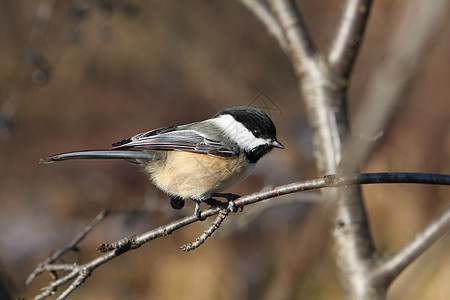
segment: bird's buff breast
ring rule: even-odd
[[[171,157],[156,163],[160,165],[149,165],[146,169],[155,185],[170,195],[199,200],[206,200],[211,197],[212,193],[220,192],[230,187],[247,176],[251,168],[246,162],[244,154],[237,157],[219,157],[205,154],[201,154],[179,151],[171,151],[166,154]]]

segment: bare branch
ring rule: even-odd
[[[103,210],[87,225],[78,233],[74,239],[70,242],[66,248],[57,250],[48,258],[37,266],[37,267],[28,277],[26,281],[27,285],[31,284],[34,279],[41,273],[46,270],[49,271],[48,266],[53,263],[60,258],[69,251],[76,250],[78,245],[96,225],[106,217],[108,213],[108,210]]]
[[[381,258],[377,263],[377,266],[371,275],[374,281],[383,284],[387,282],[390,282],[408,266],[412,262],[422,254],[436,241],[443,236],[450,233],[450,206],[433,219],[427,226],[405,245],[400,249],[392,254]]]
[[[343,1],[336,27],[328,50],[327,58],[330,68],[338,74],[346,78],[348,78],[362,41],[363,35],[366,27],[366,23],[369,15],[372,0],[346,0]]]
[[[33,299],[44,299],[56,293],[57,288],[73,279],[69,287],[61,293],[57,299],[64,299],[85,281],[96,268],[130,250],[135,249],[147,242],[160,237],[169,235],[174,231],[199,220],[196,216],[189,216],[141,234],[131,236],[110,244],[103,244],[98,247],[104,254],[83,265],[77,264],[52,264],[57,258],[53,256],[41,263],[27,280],[28,284],[38,275],[44,271],[54,272],[59,271],[65,271],[69,273],[65,276],[52,282],[44,288],[42,293]],[[271,198],[296,192],[331,187],[339,187],[353,185],[375,183],[426,183],[450,185],[450,175],[419,173],[366,173],[346,176],[330,175],[317,179],[303,181],[277,187],[269,190],[248,195],[235,200],[236,207],[243,207],[250,204]],[[202,211],[201,218],[203,219],[216,214],[222,213],[200,239],[191,246],[187,245],[187,250],[193,249],[205,241],[217,228],[229,212],[220,207],[215,207]],[[434,223],[430,230],[425,234],[427,244],[431,243],[447,231],[449,220]],[[74,249],[79,242],[84,238],[86,234],[106,216],[106,212],[101,212],[90,224],[85,227],[69,245],[68,249]],[[416,244],[416,256],[420,249],[419,240]],[[65,254],[68,250],[64,249],[59,252]],[[449,218],[450,213],[448,211],[445,218]]]
[[[346,106],[346,93],[350,72],[359,49],[369,13],[371,0],[344,0],[343,5],[334,36],[325,59],[318,54],[294,1],[284,0],[269,0],[271,6],[288,42],[288,49],[286,53],[292,63],[299,81],[298,85],[305,101],[309,122],[313,131],[314,153],[318,170],[321,174],[334,173],[349,173],[358,172],[358,160],[355,156],[361,154],[367,159],[372,151],[364,151],[346,141],[350,135]],[[334,205],[332,210],[334,221],[333,232],[336,260],[341,276],[345,295],[350,299],[377,299],[385,296],[388,285],[376,290],[369,276],[377,253],[371,238],[362,196],[358,187],[343,189],[326,189],[322,195]],[[354,128],[366,128],[360,124],[370,126],[374,118],[384,119],[383,113],[389,113],[389,109],[382,111],[381,115],[373,116],[373,105],[378,105],[380,101],[371,101],[367,116],[362,114],[361,123]],[[378,131],[369,132],[369,137],[378,135]],[[376,95],[385,87],[378,87]],[[396,78],[402,78],[401,74],[396,74]]]
[[[296,6],[294,1],[282,0],[272,0],[270,2],[273,10],[283,30],[288,41],[288,46],[289,50],[286,54],[292,63],[297,76],[299,89],[304,99],[309,122],[313,132],[314,153],[318,170],[320,174],[338,173],[338,164],[342,159],[341,138],[340,131],[343,130],[345,135],[347,133],[346,114],[345,105],[341,105],[344,101],[345,97],[337,84],[331,80],[328,68],[324,61],[317,55],[317,51],[310,37],[307,29]]]
[[[267,211],[275,208],[284,206],[289,205],[295,205],[306,204],[313,205],[321,203],[322,197],[320,193],[295,193],[281,196],[263,201],[257,206],[248,211],[241,215],[232,222],[227,223],[222,226],[221,235],[226,236],[238,231],[242,230],[247,227],[251,223],[260,216]]]
[[[306,32],[306,28],[301,22],[301,18],[293,1],[273,0],[272,7],[285,33],[290,50],[287,54],[292,62],[299,81],[298,85],[304,99],[309,122],[313,131],[314,153],[318,170],[321,174],[336,173],[344,173],[346,165],[343,161],[343,147],[342,138],[350,134],[346,106],[346,91],[348,78],[343,78],[330,71],[327,61],[318,55]],[[370,234],[361,193],[358,187],[342,189],[328,189],[323,192],[323,197],[332,205],[328,206],[332,217],[334,245],[337,265],[340,272],[345,293],[349,299],[358,299],[369,297],[371,291],[366,281],[362,280],[369,271],[370,261],[375,251]]]
[[[256,0],[238,0],[241,2],[264,24],[270,34],[273,35],[278,42],[281,48],[285,51],[287,51],[287,41],[281,28],[279,24],[268,7],[264,1]]]
[[[228,215],[230,211],[231,210],[225,209],[221,209],[223,210],[220,210],[219,214],[215,220],[201,236],[197,238],[194,242],[185,244],[181,246],[180,247],[181,250],[185,251],[189,251],[194,250],[204,243],[206,240],[208,238],[217,230]]]

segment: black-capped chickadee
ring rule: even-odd
[[[171,197],[171,203],[174,208],[181,208],[184,204],[184,200],[189,198],[196,202],[195,215],[200,217],[199,204],[214,197],[225,197],[229,202],[230,208],[235,210],[234,201],[238,195],[219,193],[245,178],[257,161],[275,147],[284,149],[283,145],[276,139],[276,129],[272,121],[267,114],[257,108],[249,107],[233,107],[221,111],[208,120],[183,125],[161,128],[136,135],[113,144],[111,149],[73,152],[60,154],[41,159],[41,163],[74,159],[123,159],[137,164],[147,173],[154,184]]]

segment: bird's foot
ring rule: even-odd
[[[237,212],[237,208],[235,202],[233,201],[241,197],[239,195],[231,193],[215,193],[211,196],[216,197],[220,197],[225,198],[228,202],[228,209],[232,212]]]
[[[203,221],[207,218],[205,217],[201,217],[200,205],[201,201],[196,201],[194,200],[196,204],[194,212],[194,214],[198,220]]]

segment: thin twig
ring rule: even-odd
[[[228,215],[230,211],[229,209],[221,209],[217,217],[204,233],[193,242],[191,243],[187,243],[181,246],[180,247],[181,250],[185,251],[189,251],[194,250],[204,243],[206,240],[208,238],[217,230]]]
[[[69,251],[76,250],[78,245],[95,226],[106,217],[109,211],[107,210],[102,210],[89,224],[85,226],[67,246],[67,247],[63,249],[59,249],[53,252],[53,254],[44,261],[40,263],[32,273],[28,277],[26,281],[27,285],[31,284],[36,277],[38,275],[44,271],[49,270],[48,267],[50,265],[60,258]],[[53,271],[57,271],[55,268]]]
[[[264,213],[269,210],[289,205],[303,205],[301,204],[312,205],[322,203],[322,198],[320,193],[295,193],[297,194],[292,194],[280,196],[274,199],[267,199],[267,201],[260,202],[259,206],[255,207],[241,215],[232,222],[228,222],[226,225],[222,225],[222,229],[221,234],[226,236],[238,231],[242,230]]]
[[[57,298],[57,300],[62,300],[66,298],[68,296],[77,288],[82,284],[83,284],[86,279],[90,276],[91,272],[92,271],[86,268],[82,268],[78,273],[78,275],[75,279],[69,286],[69,287],[60,294]]]
[[[450,206],[436,217],[420,232],[404,246],[392,254],[383,257],[377,262],[376,267],[371,275],[374,281],[383,284],[387,282],[390,282],[408,266],[412,262],[422,254],[436,241],[443,236],[450,233]]]

